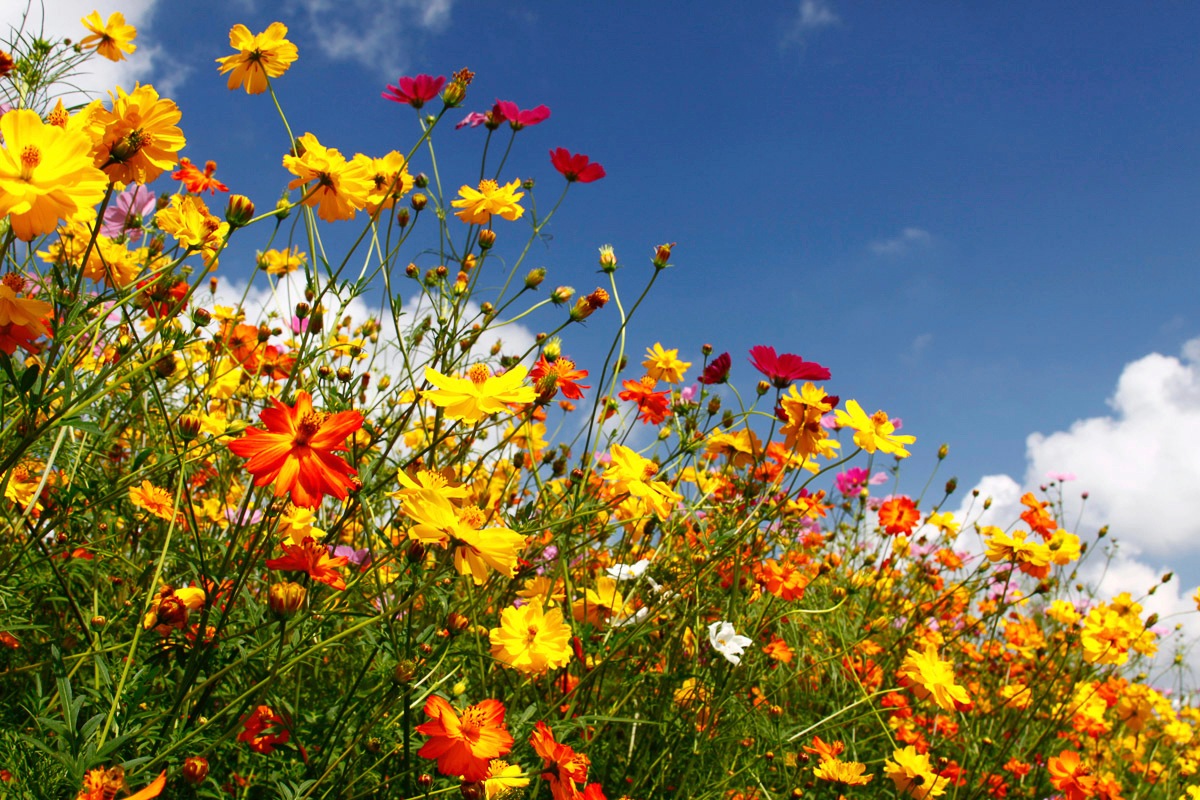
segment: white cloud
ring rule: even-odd
[[[808,34],[824,28],[840,24],[840,18],[826,0],[801,0],[793,22],[784,37],[784,44],[803,44]]]
[[[409,67],[407,55],[412,49],[414,41],[424,34],[440,32],[446,28],[450,20],[454,0],[394,0],[385,4],[374,0],[292,0],[291,6],[306,14],[311,32],[321,50],[332,59],[354,61],[393,80]]]
[[[181,81],[185,73],[177,70],[162,72],[161,66],[163,51],[149,29],[159,0],[123,0],[120,8],[127,22],[138,28],[137,50],[120,62],[113,62],[101,57],[93,57],[71,81],[76,91],[64,96],[64,103],[76,104],[96,96],[102,96],[118,85],[130,91],[136,83],[157,79],[155,84],[161,95],[168,96]],[[88,33],[80,21],[97,8],[93,0],[32,0],[28,4],[22,0],[7,0],[0,4],[0,37],[7,41],[14,40],[16,30],[24,40],[36,37],[52,39],[69,38],[77,42]],[[101,7],[101,16],[106,19],[110,11]]]
[[[922,229],[914,227],[906,227],[895,237],[870,243],[868,247],[872,253],[882,256],[896,256],[905,254],[918,247],[926,247],[932,243],[932,234]]]

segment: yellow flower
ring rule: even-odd
[[[885,775],[892,780],[897,791],[905,792],[917,800],[925,800],[943,795],[946,791],[949,780],[936,774],[933,769],[928,754],[918,754],[913,746],[909,745],[902,749],[894,750],[893,759],[885,762]]]
[[[745,428],[733,433],[722,432],[719,427],[711,432],[706,441],[706,454],[712,456],[725,455],[729,460],[730,465],[736,469],[752,465],[763,457],[763,448],[761,442],[752,430]]]
[[[115,12],[110,15],[107,22],[103,22],[98,11],[94,11],[80,21],[91,33],[79,41],[79,46],[84,49],[93,49],[100,55],[112,61],[117,62],[124,60],[126,54],[131,54],[137,49],[132,42],[138,33],[133,25],[126,25],[123,13]]]
[[[228,223],[218,219],[208,209],[203,200],[195,196],[172,195],[169,207],[157,213],[155,221],[160,229],[173,235],[183,247],[200,252],[205,261],[211,261],[212,266],[217,264],[216,255],[224,245],[229,229]]]
[[[631,612],[630,607],[619,590],[617,580],[607,576],[599,576],[596,580],[596,588],[586,589],[583,597],[572,604],[572,614],[576,621],[589,623],[599,628],[615,616],[618,620],[629,616]]]
[[[661,380],[669,384],[678,384],[683,382],[683,376],[687,369],[691,366],[691,362],[684,362],[678,358],[678,349],[665,350],[659,342],[646,350],[646,359],[641,365],[646,368],[648,376],[656,380]]]
[[[83,220],[94,216],[93,206],[103,198],[109,180],[91,163],[91,142],[82,134],[43,123],[37,113],[27,109],[9,111],[0,118],[0,130],[5,146],[0,152],[0,216],[8,215],[15,236],[26,242],[54,231],[60,220]]]
[[[820,764],[813,768],[813,775],[819,779],[848,786],[859,786],[869,784],[875,775],[865,775],[865,764],[858,762],[844,762],[835,757],[822,760]]]
[[[7,278],[0,284],[0,326],[13,325],[28,328],[35,338],[51,334],[42,321],[53,312],[53,305],[31,297],[18,297],[12,285],[21,283],[21,279],[11,280]]]
[[[951,663],[940,659],[934,646],[927,644],[922,652],[909,649],[898,673],[901,682],[920,699],[932,698],[935,704],[946,711],[965,710],[971,707],[971,700],[966,690],[955,683],[954,669]]]
[[[781,431],[785,437],[785,447],[804,459],[816,454],[832,455],[832,449],[841,445],[828,437],[826,429],[820,424],[824,415],[833,410],[833,404],[823,389],[807,381],[799,391],[794,384],[788,386],[787,392],[781,396],[780,403],[787,420]]]
[[[835,412],[838,422],[842,425],[852,427],[856,432],[853,437],[856,444],[868,453],[880,452],[889,453],[901,458],[911,455],[903,446],[915,442],[915,437],[910,435],[898,435],[894,433],[895,428],[885,412],[879,411],[868,417],[856,400],[849,400],[846,404],[846,412],[839,409]]]
[[[511,764],[501,759],[497,758],[490,761],[487,776],[484,780],[484,790],[486,800],[500,800],[504,798],[513,798],[519,796],[516,790],[528,786],[530,780],[524,776],[524,770],[517,764]]]
[[[350,220],[366,205],[370,193],[374,187],[370,164],[362,161],[348,162],[337,149],[323,147],[312,133],[307,133],[297,139],[298,155],[284,155],[283,166],[297,177],[288,184],[289,189],[303,188],[305,193],[304,204],[317,209],[318,216],[325,221]]]
[[[488,579],[488,567],[511,579],[516,573],[518,555],[525,547],[526,537],[508,528],[499,526],[479,529],[487,521],[484,512],[474,506],[458,510],[458,524],[450,535],[451,543],[455,548],[454,555],[455,567],[461,575],[470,575],[476,585],[481,585]]]
[[[230,46],[240,52],[236,54],[215,59],[220,66],[219,74],[230,73],[227,85],[231,91],[243,85],[248,94],[260,94],[268,88],[268,77],[275,78],[281,77],[298,57],[298,51],[295,45],[286,39],[287,28],[283,23],[274,22],[262,33],[252,35],[244,24],[236,24],[230,29],[229,40]]]
[[[405,159],[399,152],[393,151],[381,158],[372,158],[361,153],[354,156],[353,163],[361,164],[372,180],[373,187],[368,196],[366,206],[368,213],[374,214],[380,209],[391,209],[396,201],[409,192],[414,184],[414,179],[408,171]]]
[[[509,221],[514,221],[523,215],[523,209],[517,202],[525,193],[515,191],[520,183],[517,179],[502,187],[492,180],[482,180],[476,190],[464,184],[459,191],[460,199],[452,201],[452,207],[463,209],[455,213],[457,217],[470,224],[489,224],[492,215],[497,215]]]
[[[143,480],[140,487],[131,487],[129,491],[130,500],[136,506],[159,518],[170,521],[175,519],[174,506],[174,500],[169,492],[152,484],[149,480]]]
[[[174,101],[161,98],[152,85],[138,85],[131,94],[118,87],[112,95],[112,110],[105,109],[99,101],[95,101],[80,113],[80,123],[74,123],[74,116],[67,129],[77,124],[89,134],[95,144],[93,149],[94,163],[115,182],[148,184],[177,163],[176,153],[184,147],[186,141],[178,125],[182,115]]]
[[[536,399],[536,389],[522,383],[527,373],[526,368],[518,365],[499,376],[493,375],[485,364],[477,363],[468,370],[466,378],[449,377],[427,367],[425,371],[425,380],[436,388],[421,392],[422,398],[444,409],[446,418],[471,423],[479,422],[491,414],[508,411],[507,403],[530,403]]]
[[[518,607],[507,607],[501,614],[500,627],[490,630],[491,655],[500,662],[526,675],[541,675],[550,670],[565,666],[571,658],[570,638],[572,629],[564,623],[562,612],[556,607],[544,613],[540,598]]]
[[[612,492],[617,493],[627,492],[634,497],[642,499],[660,519],[666,519],[674,507],[682,500],[682,496],[672,490],[665,482],[652,480],[659,467],[652,461],[641,456],[631,449],[621,444],[613,444],[610,462],[603,475],[604,480],[613,483]]]
[[[269,249],[264,252],[258,251],[256,261],[259,268],[272,275],[286,275],[301,268],[307,263],[307,254],[301,251],[297,245],[287,249]]]

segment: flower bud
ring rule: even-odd
[[[708,357],[713,351],[713,347],[710,343],[706,343],[702,345],[701,350],[703,356]]]
[[[91,617],[90,624],[94,630],[99,630],[106,626],[108,621],[106,617],[99,615]]]
[[[428,198],[423,193],[414,193],[410,199],[410,204],[413,210],[420,212],[427,206]]]
[[[225,218],[231,229],[243,227],[254,217],[255,205],[248,197],[240,194],[234,194],[229,197],[225,214]]]
[[[287,219],[290,214],[291,206],[287,193],[285,192],[276,203],[274,212],[276,219],[282,221]]]
[[[617,266],[617,260],[612,245],[605,245],[599,248],[599,263],[603,272],[610,274],[616,270]]]
[[[562,350],[562,341],[560,337],[555,336],[546,341],[542,349],[542,353],[548,363],[554,363],[561,356]]]
[[[432,776],[423,772],[417,779],[417,783],[422,789],[427,790],[432,787],[434,780]]]
[[[937,452],[937,458],[941,460],[945,459],[948,454],[948,447],[949,447],[947,443],[943,443]]]
[[[770,383],[764,380],[759,381],[756,387],[756,391],[758,396],[762,396],[766,394],[771,387]]]
[[[205,757],[197,756],[185,758],[181,772],[186,782],[193,786],[197,786],[203,783],[207,778],[209,771],[209,765]]]
[[[528,289],[536,289],[544,280],[546,276],[546,269],[541,267],[530,270],[525,279],[525,287]]]
[[[572,287],[566,286],[559,286],[551,294],[551,299],[554,304],[559,305],[569,302],[576,292]]]
[[[306,598],[307,590],[300,584],[289,581],[281,581],[271,585],[268,590],[268,605],[275,614],[282,616],[288,616],[302,607]]]
[[[490,229],[484,229],[479,232],[478,237],[479,246],[481,250],[488,250],[494,245],[496,238],[496,233]]]
[[[409,546],[406,552],[406,558],[410,564],[418,564],[424,561],[426,553],[426,549],[423,543],[419,541],[413,541]]]
[[[535,182],[533,178],[525,178],[521,183],[522,188],[527,191],[534,190]]]
[[[446,621],[446,628],[453,633],[460,633],[468,629],[471,623],[468,617],[458,612],[450,612]]]
[[[409,209],[401,207],[396,213],[396,221],[398,226],[402,228],[406,227],[410,221],[411,217]]]
[[[350,368],[346,366],[342,366],[337,369],[336,374],[337,379],[342,382],[349,382],[353,376],[353,374]]]
[[[194,324],[198,327],[206,327],[211,321],[212,317],[211,312],[203,308],[197,307],[192,310],[191,317]]]
[[[668,243],[657,246],[652,262],[656,270],[660,270],[669,266],[669,260],[675,243]]]
[[[956,491],[958,482],[956,477],[952,477],[946,482],[945,487],[945,494],[949,495]]]
[[[709,401],[707,408],[707,413],[711,416],[716,414],[720,410],[721,404],[721,399],[714,395]]]
[[[201,421],[196,417],[189,415],[185,415],[180,418],[178,426],[178,434],[185,442],[189,442],[197,438],[201,427]]]

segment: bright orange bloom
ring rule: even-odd
[[[773,558],[766,561],[756,569],[756,576],[758,580],[769,593],[786,601],[798,600],[802,598],[807,587],[814,575],[813,573],[800,568],[795,564],[787,560],[781,563]]]
[[[362,414],[355,410],[330,414],[313,410],[311,397],[306,391],[300,391],[292,408],[272,397],[273,407],[261,411],[260,418],[267,429],[248,428],[241,439],[230,442],[230,451],[249,460],[245,468],[255,476],[255,485],[260,486],[275,482],[274,494],[278,497],[290,492],[292,502],[298,506],[315,508],[328,493],[343,501],[355,484],[356,471],[333,451],[345,450],[345,438],[360,429],[363,422]]]
[[[528,374],[538,393],[538,401],[549,402],[560,390],[565,398],[576,400],[583,399],[582,390],[591,386],[578,384],[578,380],[587,377],[589,371],[576,369],[575,361],[561,356],[553,362],[548,362],[543,353]]]
[[[919,519],[920,515],[911,499],[904,496],[891,498],[883,503],[878,511],[880,523],[887,534],[910,534]]]
[[[489,762],[510,752],[514,741],[504,724],[505,707],[499,700],[489,699],[468,707],[460,716],[448,702],[439,696],[430,695],[423,710],[431,720],[416,727],[417,732],[431,737],[418,752],[418,756],[437,760],[439,771],[445,775],[461,777],[466,782],[482,781],[488,776]]]
[[[286,541],[283,545],[286,555],[275,559],[269,559],[265,562],[268,569],[306,572],[312,579],[326,584],[342,592],[346,587],[345,581],[337,569],[348,564],[348,556],[332,557],[326,547],[317,543],[310,537],[306,537],[299,546]]]
[[[1027,524],[1046,541],[1057,531],[1059,527],[1052,514],[1048,509],[1049,503],[1037,500],[1032,492],[1021,496],[1020,501],[1027,509],[1020,514],[1021,519]]]
[[[656,425],[661,424],[669,413],[669,393],[665,391],[655,391],[656,381],[647,375],[639,381],[629,380],[623,380],[624,391],[618,394],[619,399],[635,402],[639,410],[639,418],[642,422]]]
[[[590,761],[586,755],[576,753],[570,746],[558,743],[549,727],[540,720],[529,740],[536,753],[544,759],[543,777],[549,784],[553,798],[557,800],[577,800],[585,796],[575,784],[586,784]]]
[[[94,11],[80,21],[91,32],[79,41],[79,47],[85,49],[93,49],[101,56],[115,62],[124,60],[126,54],[132,54],[138,47],[131,42],[137,35],[136,27],[126,24],[124,15],[119,12],[112,12],[107,21],[103,21],[98,11]]]
[[[1053,756],[1048,759],[1047,764],[1051,784],[1062,793],[1067,800],[1085,800],[1095,795],[1097,787],[1097,779],[1092,775],[1089,767],[1081,762],[1078,753],[1065,749],[1059,756]]]
[[[182,114],[174,101],[164,98],[150,85],[138,85],[131,94],[118,87],[112,98],[112,111],[107,110],[96,100],[80,113],[86,115],[85,129],[95,143],[93,151],[95,166],[103,170],[112,181],[147,184],[177,163],[176,153],[185,146],[185,138],[178,124]]]
[[[243,721],[244,730],[238,735],[237,740],[248,744],[252,751],[262,754],[270,754],[277,744],[285,744],[291,736],[284,720],[268,705],[259,705]]]
[[[18,273],[8,273],[0,283],[0,329],[10,330],[14,328],[20,329],[20,334],[15,334],[12,338],[22,337],[17,341],[30,341],[50,333],[44,322],[53,312],[53,306],[49,303],[30,297],[18,297],[17,293],[25,290],[25,281]],[[9,349],[0,342],[0,348],[11,356],[15,349]]]
[[[252,34],[244,24],[234,25],[230,30],[229,43],[238,53],[216,59],[219,64],[219,74],[230,73],[227,85],[230,91],[243,85],[248,94],[260,94],[268,88],[268,78],[281,77],[298,57],[298,48],[286,38],[288,28],[283,23],[273,22],[263,33]]]
[[[118,766],[109,769],[99,768],[92,769],[85,775],[82,788],[75,800],[110,800],[123,790],[128,790],[123,768]],[[122,799],[124,800],[147,800],[159,796],[166,784],[166,771],[162,771],[158,777],[143,789]]]
[[[216,162],[211,160],[207,161],[202,172],[187,158],[183,156],[180,160],[180,168],[172,173],[172,178],[183,182],[190,193],[201,194],[206,190],[215,195],[217,191],[229,192],[229,187],[213,177],[217,166]]]

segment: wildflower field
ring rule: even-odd
[[[471,71],[401,77],[377,100],[397,107],[396,150],[346,154],[318,131],[294,130],[274,91],[300,57],[281,21],[260,32],[238,25],[209,77],[261,103],[261,171],[279,176],[276,197],[246,197],[186,142],[189,113],[150,85],[122,86],[91,102],[64,93],[89,59],[137,58],[136,32],[118,12],[84,17],[74,42],[10,31],[0,58],[0,476],[0,798],[755,798],[1200,798],[1200,716],[1171,637],[1132,595],[1099,596],[1076,576],[1084,559],[1105,559],[1105,531],[1067,530],[1061,481],[1021,498],[1025,510],[1004,529],[976,524],[989,498],[963,503],[954,481],[931,475],[918,495],[893,491],[903,460],[917,447],[949,458],[933,432],[900,430],[876,398],[844,398],[819,353],[793,354],[784,340],[729,354],[717,343],[627,341],[626,321],[656,305],[655,280],[686,258],[686,243],[649,243],[639,255],[599,247],[595,286],[572,288],[528,261],[561,204],[607,175],[599,162],[562,146],[547,154],[522,148],[521,130],[547,122],[549,109],[474,98]],[[281,307],[261,314],[216,299],[226,273],[272,289]],[[602,362],[571,359],[600,316],[619,321]],[[439,149],[469,150],[480,166],[469,174],[443,174]],[[505,346],[507,324],[544,329],[528,349]],[[482,127],[479,138],[445,136],[454,127]]]

